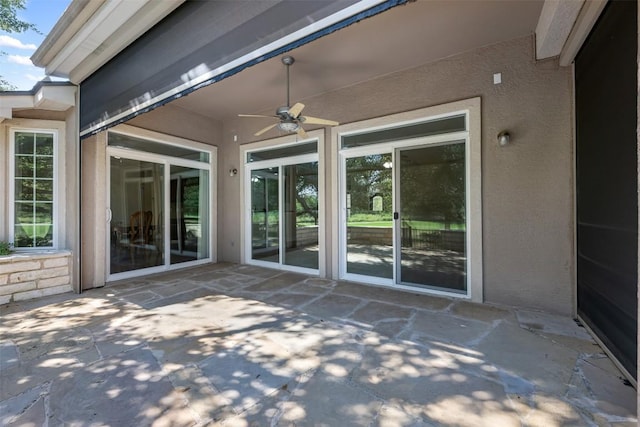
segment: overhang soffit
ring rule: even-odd
[[[80,82],[110,59],[181,4],[185,0],[139,0],[135,1],[125,0],[74,0],[52,31],[32,57],[33,64],[43,67],[48,75],[68,78],[75,83]]]

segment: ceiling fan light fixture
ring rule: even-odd
[[[294,132],[299,128],[299,124],[297,122],[289,121],[282,121],[277,125],[279,129],[285,132]]]

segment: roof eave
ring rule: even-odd
[[[181,4],[185,0],[169,0],[165,1],[143,0],[134,1],[120,0],[73,0],[52,30],[31,58],[34,65],[45,68],[45,74],[66,78],[74,83],[78,84]]]
[[[54,82],[40,81],[29,91],[10,91],[0,92],[0,122],[6,119],[12,119],[14,110],[35,109],[53,111],[65,111],[76,105],[76,93],[77,87],[69,82]]]

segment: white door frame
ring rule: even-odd
[[[239,160],[244,169],[243,173],[239,174],[241,179],[240,188],[241,211],[243,216],[241,220],[241,263],[256,265],[324,277],[326,273],[325,206],[325,159],[324,130],[307,131],[309,138],[301,141],[297,135],[289,135],[242,145],[240,147]],[[251,192],[247,189],[251,179],[251,170],[284,165],[309,162],[318,161],[318,226],[319,266],[318,270],[286,265],[281,262],[277,263],[267,262],[252,259],[251,224]],[[283,148],[297,144],[311,143],[315,141],[317,145],[317,152],[262,161],[250,162],[247,159],[249,153]],[[282,228],[279,233],[281,249],[283,235]],[[283,185],[279,181],[279,188]],[[284,222],[280,221],[281,228]],[[282,206],[282,199],[279,204]]]
[[[214,242],[216,234],[215,195],[214,191],[216,179],[214,175],[216,158],[216,147],[206,147],[202,145],[188,140],[186,146],[209,154],[209,162],[205,162],[183,159],[125,148],[107,146],[106,165],[106,206],[109,213],[105,229],[106,235],[105,268],[106,282],[136,277],[208,263],[215,262]],[[111,158],[121,158],[154,163],[163,165],[163,215],[164,237],[163,241],[165,257],[163,265],[110,274],[111,250],[111,199],[111,173],[110,168]],[[202,259],[175,264],[171,264],[170,249],[170,183],[171,177],[170,166],[179,166],[208,171],[209,204],[208,202],[209,216],[208,257]],[[177,138],[148,131],[140,131],[129,126],[122,126],[127,131],[119,131],[115,127],[115,133],[129,135],[139,138],[146,138],[158,143],[165,143],[165,139],[172,141],[166,145],[176,145],[187,140],[179,139],[178,143],[174,142]],[[198,144],[198,148],[193,147]]]
[[[338,243],[338,250],[332,255],[333,279],[353,280],[379,286],[390,286],[397,289],[469,299],[476,302],[483,302],[482,233],[481,137],[481,107],[480,98],[472,98],[466,100],[354,123],[337,127],[332,129],[332,149],[337,153],[333,167],[338,172],[333,185],[332,204],[338,208],[333,217],[334,229],[332,235],[333,240]],[[467,294],[462,294],[397,284],[397,272],[394,268],[394,279],[390,280],[346,273],[346,203],[344,195],[346,191],[346,158],[369,154],[392,153],[396,170],[395,152],[396,148],[405,148],[425,146],[465,140],[467,224]],[[466,130],[462,132],[455,132],[426,137],[375,144],[351,148],[341,149],[340,144],[343,136],[385,129],[442,118],[465,114]],[[394,223],[394,262],[395,264],[398,234]],[[393,192],[397,194],[396,181],[394,174]],[[393,210],[397,211],[395,196]]]

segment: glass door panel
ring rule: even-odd
[[[251,170],[251,229],[252,251],[252,259],[265,261],[279,263],[280,246],[279,239],[280,211],[279,213],[279,190],[278,167]]]
[[[170,263],[175,264],[202,259],[209,257],[209,191],[208,187],[209,177],[209,171],[172,165],[170,171]]]
[[[445,145],[399,150],[400,226],[399,234],[400,246],[400,283],[436,288],[457,292],[466,292],[466,199],[465,176],[465,142],[459,142]]]
[[[364,275],[392,279],[394,270],[393,249],[393,230],[392,155],[390,153],[360,156],[346,159],[346,213],[347,231],[346,235],[347,273]]]
[[[164,190],[163,183],[164,165],[155,163],[122,158],[110,157],[110,207],[111,211],[110,234],[110,274],[164,265],[164,226],[163,222]]]
[[[313,269],[318,269],[319,263],[318,234],[318,161],[300,164],[283,166],[284,177],[284,234],[286,246],[284,252],[284,264]]]

